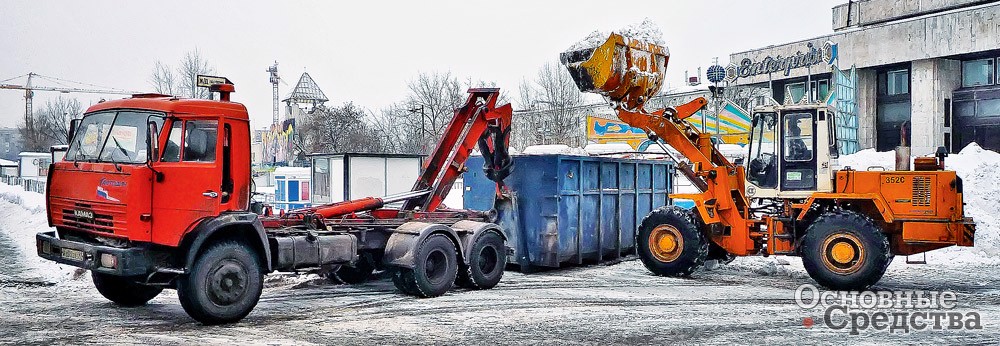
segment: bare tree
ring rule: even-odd
[[[176,95],[177,91],[176,89],[178,84],[174,74],[170,67],[160,61],[156,61],[154,67],[153,72],[149,78],[149,82],[153,87],[155,92],[167,95]]]
[[[522,142],[526,145],[541,144],[564,144],[572,146],[580,146],[585,142],[582,113],[579,109],[583,102],[583,98],[568,72],[558,64],[553,62],[548,62],[540,68],[533,82],[522,81],[519,92],[521,106],[528,111],[520,113],[515,131],[519,129],[514,135],[519,137],[515,142]]]
[[[70,120],[82,117],[82,107],[78,100],[70,98],[64,98],[60,96],[55,100],[46,101],[45,108],[36,109],[33,115],[32,124],[30,129],[26,123],[19,126],[19,131],[23,141],[24,150],[31,151],[47,151],[51,145],[67,144],[68,130]]]
[[[187,97],[194,98],[206,99],[210,96],[210,92],[205,88],[199,88],[197,85],[197,75],[208,75],[216,73],[214,67],[211,67],[206,59],[202,57],[200,52],[197,48],[185,54],[178,67],[177,71],[179,78],[179,87],[180,91],[185,92]]]
[[[407,127],[419,129],[420,141],[425,152],[433,149],[433,144],[443,132],[445,127],[454,115],[455,109],[460,106],[466,96],[461,83],[449,72],[434,72],[432,73],[420,73],[417,78],[407,83],[410,92],[405,103],[410,105],[409,115],[400,119]]]
[[[155,63],[153,70],[149,78],[149,83],[157,93],[187,97],[192,98],[200,98],[205,99],[209,97],[211,93],[205,88],[197,87],[197,76],[214,74],[215,70],[196,48],[192,51],[187,52],[177,66],[176,70],[172,70],[170,66],[159,61]]]
[[[386,150],[381,134],[373,130],[365,120],[366,115],[364,111],[352,103],[347,103],[341,107],[333,108],[317,107],[299,131],[303,138],[305,150],[311,152],[339,153],[356,152],[366,153],[371,152],[385,152]]]

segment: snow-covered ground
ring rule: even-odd
[[[245,321],[231,326],[204,327],[189,318],[177,302],[175,293],[169,289],[143,308],[118,308],[104,299],[91,287],[89,275],[75,275],[74,269],[41,260],[35,255],[34,234],[47,229],[43,196],[0,183],[0,344],[102,343],[155,344],[167,343],[336,344],[661,344],[682,341],[713,344],[780,343],[828,343],[834,340],[856,344],[917,343],[1000,343],[1000,289],[1000,260],[997,219],[1000,214],[1000,154],[971,146],[945,160],[948,167],[956,170],[965,182],[966,214],[977,219],[978,229],[975,248],[952,248],[930,252],[927,265],[911,265],[898,256],[874,290],[950,290],[958,293],[958,310],[980,312],[984,330],[929,330],[907,333],[867,330],[856,336],[820,325],[811,328],[803,326],[803,317],[822,319],[823,311],[803,309],[795,305],[793,291],[802,284],[813,284],[797,257],[742,257],[727,265],[713,264],[689,278],[653,277],[634,257],[617,264],[564,269],[528,275],[509,271],[495,289],[482,291],[455,290],[435,299],[417,299],[398,293],[386,278],[355,286],[335,285],[315,275],[269,275],[261,302]],[[894,163],[892,154],[864,151],[840,158],[841,164],[856,167]]]

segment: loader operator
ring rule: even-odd
[[[812,155],[811,152],[801,137],[801,130],[797,121],[788,121],[789,139],[789,148],[786,156],[786,160],[791,161],[809,161]]]

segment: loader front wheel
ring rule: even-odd
[[[636,242],[640,258],[645,266],[655,275],[664,276],[688,276],[703,265],[708,252],[708,243],[704,236],[698,229],[691,215],[687,210],[673,206],[666,206],[654,210],[644,218],[636,235]]]
[[[858,213],[850,211],[840,211],[823,214],[810,225],[801,241],[800,253],[805,268],[811,277],[824,287],[837,290],[864,290],[880,280],[892,258],[887,237],[871,220]]]

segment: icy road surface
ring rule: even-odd
[[[795,305],[793,293],[799,284],[812,283],[794,257],[787,266],[774,265],[773,259],[739,259],[730,265],[698,273],[689,279],[651,277],[637,259],[613,265],[571,269],[528,275],[508,271],[498,287],[485,291],[456,290],[440,298],[416,299],[398,293],[387,279],[354,286],[335,285],[320,281],[271,280],[258,306],[243,322],[234,325],[206,327],[191,320],[178,305],[174,291],[166,291],[144,308],[119,308],[102,298],[92,287],[88,278],[49,285],[0,281],[0,343],[55,343],[200,344],[204,343],[287,344],[664,344],[674,341],[735,344],[764,343],[913,343],[1000,343],[1000,294],[996,266],[907,265],[898,257],[876,290],[947,289],[958,292],[958,311],[980,311],[984,329],[972,331],[927,330],[905,334],[871,330],[852,337],[847,330],[832,330],[821,323],[822,311],[804,310]],[[810,328],[802,326],[805,317],[813,317],[817,324]]]

